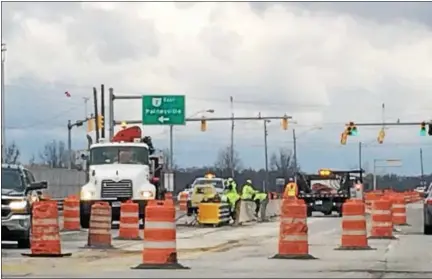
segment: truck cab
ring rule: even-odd
[[[139,205],[139,216],[144,222],[144,217],[145,207],[148,201],[157,198],[160,186],[160,170],[159,157],[153,156],[155,151],[150,137],[141,138],[141,127],[135,126],[125,129],[116,134],[113,139],[109,142],[102,140],[90,146],[89,156],[87,159],[87,166],[89,174],[88,182],[81,187],[80,202],[80,213],[81,227],[88,229],[91,212],[91,206],[96,203],[101,201],[109,203],[112,209],[112,220],[116,221],[120,219],[120,203],[131,200]]]

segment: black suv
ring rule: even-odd
[[[47,189],[47,181],[36,182],[32,173],[21,165],[2,164],[1,179],[1,214],[2,220],[1,241],[18,241],[18,248],[30,248],[31,215],[32,204],[40,198],[42,189]]]

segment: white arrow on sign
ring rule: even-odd
[[[161,115],[158,119],[159,122],[162,123],[163,123],[170,120],[169,118],[162,116]]]

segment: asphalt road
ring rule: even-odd
[[[258,224],[236,228],[190,228],[182,227],[178,229],[178,242],[179,262],[191,269],[187,270],[134,270],[130,268],[141,263],[142,242],[130,242],[112,241],[117,249],[109,251],[80,249],[85,243],[86,232],[62,234],[63,251],[73,253],[72,258],[50,259],[22,258],[18,249],[2,249],[2,262],[3,276],[14,276],[38,278],[72,277],[139,278],[145,277],[162,278],[213,278],[217,277],[244,278],[410,278],[432,278],[432,237],[422,235],[422,204],[410,204],[408,208],[408,221],[411,226],[396,228],[400,232],[395,232],[396,240],[369,240],[369,245],[377,250],[365,251],[334,251],[340,244],[340,217],[313,217],[308,219],[310,254],[318,259],[312,260],[276,260],[268,258],[277,253],[278,222]],[[113,236],[117,231],[113,230]]]

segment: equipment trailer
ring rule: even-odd
[[[340,218],[342,215],[342,206],[345,201],[351,198],[352,192],[355,187],[355,183],[362,180],[355,174],[363,174],[365,170],[357,170],[337,171],[325,169],[321,169],[318,174],[308,174],[296,173],[297,184],[299,189],[297,197],[304,200],[307,206],[307,215],[308,217],[312,216],[312,212],[316,211],[321,212],[326,215],[331,215],[335,210]]]

